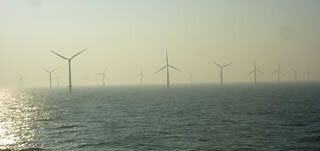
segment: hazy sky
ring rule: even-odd
[[[320,28],[320,0],[201,0],[60,0],[0,0],[0,87],[19,87],[18,73],[23,74],[25,87],[48,86],[48,75],[39,67],[43,66],[48,68],[59,67],[56,73],[60,78],[61,86],[67,86],[67,63],[48,51],[54,50],[68,57],[85,48],[89,49],[73,60],[73,82],[75,86],[85,84],[96,85],[101,84],[101,78],[95,74],[108,67],[108,84],[138,84],[137,74],[143,69],[145,76],[145,83],[165,83],[165,72],[153,73],[165,64],[165,51],[168,50],[170,64],[180,68],[184,72],[172,72],[172,83],[189,82],[189,75],[192,74],[194,82],[214,83],[219,82],[219,69],[209,61],[209,58],[223,64],[228,63],[234,63],[225,70],[225,82],[251,82],[253,77],[247,74],[252,69],[254,60],[257,60],[257,65],[264,73],[258,76],[259,81],[276,81],[276,74],[272,73],[276,68],[278,64],[282,65],[284,74],[282,78],[287,81],[293,79],[293,68],[299,71],[298,79],[306,79],[306,73],[309,69],[312,73],[311,78],[315,80],[320,80]],[[56,85],[56,78],[53,76],[53,84]]]

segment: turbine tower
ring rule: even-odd
[[[296,82],[297,80],[297,71],[296,70],[292,71],[294,72],[294,78]]]
[[[142,71],[142,69],[138,75],[137,75],[140,79],[140,85],[144,84],[143,83],[143,78],[144,76]]]
[[[172,68],[176,70],[181,72],[181,70],[169,64],[168,58],[168,54],[166,51],[166,65],[160,69],[155,73],[157,73],[163,70],[164,69],[168,70],[167,71],[167,88],[169,88],[170,82],[170,80],[169,69]]]
[[[223,65],[221,65],[217,63],[212,60],[211,61],[220,68],[220,75],[221,87],[223,84],[223,69],[228,66],[232,64],[231,63]]]
[[[256,64],[256,60],[254,63],[254,68],[250,73],[250,74],[254,73],[254,84],[258,83],[257,82],[257,72],[260,72],[261,74],[262,70],[261,72],[258,68],[257,70]]]
[[[49,78],[50,90],[52,87],[52,73],[57,70],[56,69],[55,67],[53,70],[49,70],[45,68],[42,67],[42,68],[45,72],[49,73]]]
[[[280,78],[281,70],[281,65],[279,63],[277,70],[273,71],[276,73],[277,73],[277,78],[278,82],[280,82]]]
[[[310,74],[311,74],[309,70],[307,73],[306,71],[307,76],[307,80],[310,80]]]
[[[189,76],[189,80],[190,84],[193,84],[193,75],[191,73]]]
[[[77,53],[70,58],[67,58],[53,51],[50,51],[63,59],[67,60],[68,61],[69,73],[69,91],[71,94],[72,90],[72,81],[71,66],[71,62],[73,58],[74,58],[86,50],[88,50],[86,49],[88,48],[84,49],[81,51]]]
[[[105,86],[105,79],[106,77],[107,79],[106,74],[107,67],[105,67],[104,71],[101,73],[97,73],[97,74],[102,76],[102,85]]]

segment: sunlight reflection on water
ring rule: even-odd
[[[36,134],[34,132],[34,128],[33,119],[36,118],[37,112],[39,107],[38,104],[33,102],[33,96],[25,92],[17,90],[11,89],[0,89],[0,149],[4,149],[8,148],[15,149],[19,149],[27,147],[31,147],[33,146],[28,146],[28,142],[32,141],[36,138]]]
[[[135,88],[131,87],[89,88],[79,88],[71,95],[63,89],[33,89],[26,90],[0,89],[0,149],[19,150],[151,150],[280,150],[320,150],[320,133],[319,128],[320,122],[319,85],[259,85],[255,86],[239,85],[233,85],[222,87],[207,86],[175,87],[169,89],[156,87]]]

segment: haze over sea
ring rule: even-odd
[[[68,150],[203,150],[320,150],[320,84],[299,84],[287,83],[285,84],[262,84],[258,85],[234,84],[221,87],[217,85],[179,85],[168,89],[161,86],[145,86],[141,87],[129,86],[98,88],[75,88],[73,94],[68,94],[66,89],[28,89],[24,90],[12,89],[0,89],[0,149],[21,150],[21,149]]]

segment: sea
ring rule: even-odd
[[[160,151],[279,151],[320,151],[320,83],[294,83],[272,84],[229,84],[223,86],[215,85],[173,85],[169,88],[162,86],[124,86],[84,87],[74,88],[73,93],[69,94],[67,88],[41,89],[0,89],[0,150],[13,151],[54,150],[79,151]]]

